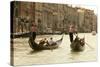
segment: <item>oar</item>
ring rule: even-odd
[[[85,42],[85,43],[89,48],[94,49],[94,48],[89,45],[89,44]]]

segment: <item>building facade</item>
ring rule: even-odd
[[[86,8],[73,7],[70,5],[65,4],[61,4],[45,3],[40,3],[36,2],[38,3],[28,2],[16,2],[15,7],[17,8],[14,8],[14,9],[16,16],[14,16],[14,19],[16,19],[16,21],[14,21],[14,27],[15,25],[14,29],[16,29],[13,31],[18,32],[29,32],[30,30],[30,25],[31,23],[35,23],[37,26],[37,33],[43,34],[46,33],[64,33],[62,32],[68,33],[68,29],[70,24],[75,24],[73,25],[77,26],[79,32],[90,32],[94,30],[95,31],[97,31],[97,17],[94,13],[93,10],[85,9]]]

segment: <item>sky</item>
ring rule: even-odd
[[[93,10],[96,15],[98,11],[97,12],[97,7],[92,5],[93,6],[89,5],[75,5],[73,6],[84,8],[88,9]]]
[[[72,6],[75,6],[84,8],[92,10],[94,10],[94,13],[97,14],[98,12],[98,4],[97,6],[98,1],[94,0],[67,0],[65,1],[69,4],[72,4]]]

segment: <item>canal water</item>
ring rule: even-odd
[[[78,36],[81,38],[85,37],[85,42],[89,44],[87,45],[85,45],[85,50],[81,52],[72,52],[70,48],[70,44],[69,37],[68,35],[64,35],[63,40],[61,44],[58,49],[50,50],[45,50],[34,52],[29,46],[28,42],[28,38],[18,38],[14,39],[14,65],[27,65],[42,64],[53,64],[64,63],[75,62],[79,62],[92,61],[96,61],[97,59],[97,35],[94,35],[94,36],[90,33],[80,33]],[[45,38],[49,39],[50,37],[54,37],[53,38],[55,41],[61,38],[63,36],[61,35],[42,35],[40,36],[41,35],[37,36],[36,40],[37,42],[41,39],[45,37]],[[91,46],[88,46],[89,45]]]

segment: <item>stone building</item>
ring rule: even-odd
[[[33,10],[35,10],[34,6],[35,8],[35,3],[31,2],[24,2],[16,1],[14,2],[13,0],[12,4],[14,4],[11,6],[15,6],[10,10],[13,10],[13,25],[14,33],[19,33],[17,32],[21,33],[25,32],[29,32],[30,28],[30,25],[34,22],[35,22],[34,18],[35,20],[35,11]]]
[[[83,7],[82,11],[84,11],[81,13],[84,13],[83,19],[84,17],[82,24],[81,22],[82,26],[81,30],[84,32],[89,32],[93,31],[93,26],[96,27],[96,26],[97,22],[96,20],[98,20],[94,18],[95,14],[94,14],[93,10],[85,9]],[[96,31],[96,28],[95,27],[95,31]]]
[[[72,7],[71,5],[63,4],[46,3],[42,3],[36,2],[37,3],[31,2],[21,2],[17,1],[15,5],[16,5],[14,9],[16,16],[14,16],[14,19],[18,19],[15,21],[14,20],[14,25],[15,29],[14,27],[15,30],[13,31],[18,32],[29,32],[30,30],[30,25],[31,23],[35,23],[37,26],[37,33],[43,34],[46,33],[61,33],[63,32],[68,33],[68,30],[69,24],[75,24],[73,25],[77,26],[79,32],[91,32],[92,30],[96,30],[97,28],[97,18],[93,11],[94,10],[84,9],[86,8]],[[19,18],[20,21],[18,21]]]
[[[92,31],[96,31],[97,33],[97,15],[93,14],[92,25]]]

